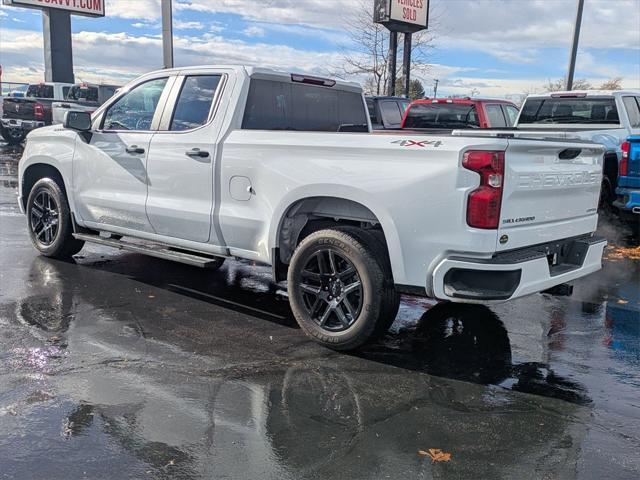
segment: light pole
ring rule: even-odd
[[[435,79],[434,82],[434,98],[437,98],[437,90],[439,82],[439,79]]]
[[[163,52],[163,58],[164,68],[173,68],[174,64],[173,57],[173,44],[172,21],[172,0],[162,0],[161,6],[162,16],[162,30]]]
[[[574,74],[575,70],[575,65],[579,40],[580,31],[584,4],[584,0],[578,0],[576,19],[573,34],[573,41],[571,50],[567,76],[566,79],[566,90],[570,91],[573,87]]]

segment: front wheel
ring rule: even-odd
[[[298,246],[292,258],[288,273],[288,285],[291,308],[300,327],[320,344],[336,350],[352,350],[375,338],[382,328],[391,309],[387,304],[391,301],[385,276],[385,270],[376,259],[377,248],[368,241],[367,237],[343,230],[326,229],[310,234]]]
[[[57,183],[52,178],[44,178],[35,183],[29,195],[27,202],[27,215],[30,238],[36,249],[45,256],[56,258],[67,258],[77,253],[82,249],[84,242],[73,238],[73,229],[70,210],[65,193]]]

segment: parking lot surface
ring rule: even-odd
[[[217,273],[88,244],[70,263],[40,257],[29,242],[25,220],[16,205],[18,149],[0,147],[0,479],[225,478],[237,479],[406,478],[637,479],[640,470],[640,249],[616,219],[604,219],[600,230],[610,241],[603,270],[576,283],[573,297],[533,296],[488,308],[440,304],[406,296],[390,333],[383,341],[350,355],[328,351],[304,337],[289,311],[285,287],[272,283],[269,268],[231,260]],[[428,450],[442,449],[443,457]]]

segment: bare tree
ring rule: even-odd
[[[566,83],[565,79],[558,79],[554,81],[550,80],[549,79],[547,84],[544,88],[545,91],[550,92],[558,91],[562,91],[566,90]],[[573,90],[586,90],[593,89],[593,86],[585,79],[578,79],[573,81]]]
[[[388,69],[390,32],[383,26],[373,22],[373,2],[369,0],[358,0],[356,6],[350,9],[356,13],[346,21],[348,34],[351,41],[349,46],[343,47],[343,64],[333,74],[342,78],[353,76],[364,77],[363,86],[367,94],[381,95],[386,93],[390,76]],[[427,29],[412,35],[411,67],[413,72],[425,72],[428,67],[429,56],[433,48],[433,37]],[[402,36],[400,36],[399,43],[397,79],[401,74],[402,44]]]
[[[599,88],[602,90],[618,90],[622,89],[622,77],[614,77],[602,83]]]

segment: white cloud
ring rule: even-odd
[[[106,0],[105,11],[107,16],[112,16],[129,19],[143,19],[149,21],[157,20],[161,18],[161,11],[160,0]]]
[[[251,37],[264,37],[265,33],[265,29],[261,27],[253,25],[251,25],[243,30],[243,34],[246,36]]]
[[[204,24],[200,22],[196,21],[182,21],[173,19],[173,26],[175,30],[201,30],[205,28]]]

